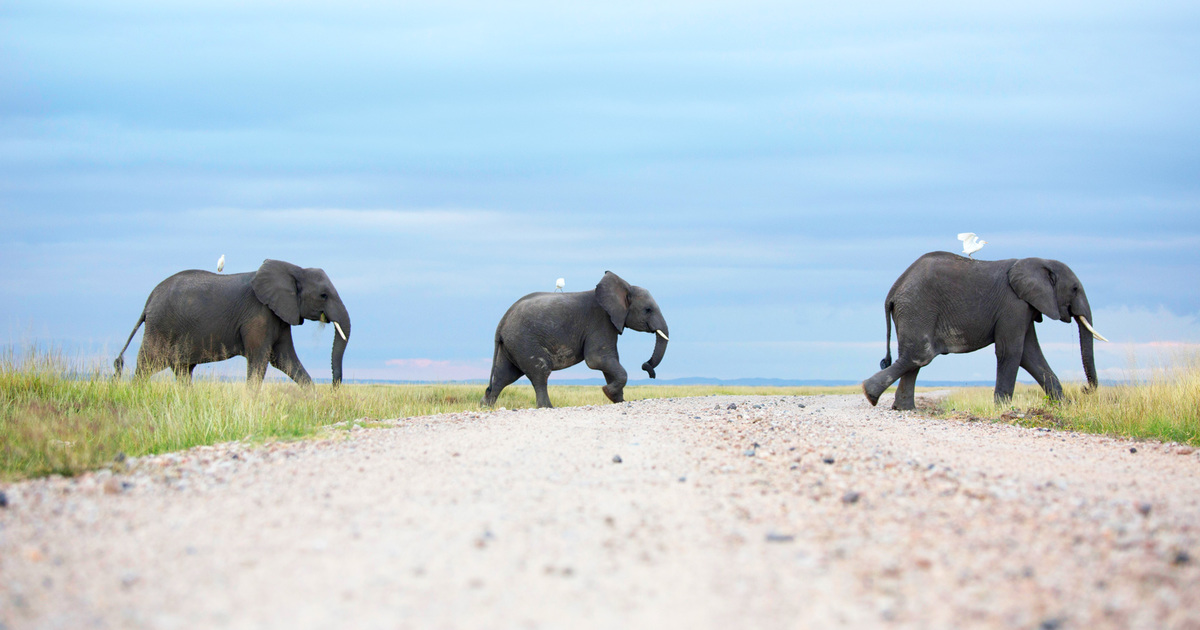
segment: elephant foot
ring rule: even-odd
[[[618,390],[615,394],[611,392],[608,386],[603,386],[602,390],[605,395],[611,402],[616,403],[624,402],[623,397],[623,390]]]
[[[908,411],[916,409],[915,402],[911,401],[898,401],[893,404],[892,409],[899,411]]]
[[[878,402],[879,396],[872,396],[867,387],[866,380],[862,384],[862,388],[864,395],[872,406],[876,406]]]

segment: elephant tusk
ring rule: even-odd
[[[660,330],[656,330],[655,332],[664,339],[664,340],[669,342],[669,339],[666,334],[665,334]]]
[[[337,333],[341,336],[344,341],[348,341],[348,338],[340,326],[338,322],[334,321],[333,324]]]
[[[1094,338],[1105,342],[1109,342],[1109,340],[1095,330],[1089,322],[1085,316],[1080,315],[1078,318],[1081,324],[1092,334]]]

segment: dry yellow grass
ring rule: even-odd
[[[1065,399],[1057,402],[1048,400],[1039,387],[1031,385],[1019,386],[1010,405],[994,406],[992,388],[964,388],[956,391],[942,404],[942,410],[950,415],[961,414],[1021,423],[1051,426],[1065,429],[1138,438],[1149,438],[1200,445],[1200,355],[1179,357],[1172,365],[1151,370],[1148,376],[1129,380],[1126,384],[1099,387],[1096,391],[1086,392],[1078,385],[1064,385]]]

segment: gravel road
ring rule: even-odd
[[[767,397],[719,396],[557,409],[459,413],[389,421],[387,427],[336,431],[325,439],[251,446],[234,443],[137,460],[127,470],[16,483],[3,488],[8,507],[0,509],[0,628],[541,628],[580,627],[728,628],[823,627],[1200,628],[1200,454],[1185,446],[935,418],[890,410],[890,396],[874,409],[860,396]]]

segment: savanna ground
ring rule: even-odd
[[[346,386],[336,390],[269,383],[256,395],[230,383],[132,383],[63,375],[51,361],[0,372],[5,509],[0,509],[0,627],[557,627],[561,626],[1122,627],[1200,627],[1199,484],[1196,364],[1139,384],[1087,394],[1072,389],[1066,402],[1051,404],[1029,387],[1009,407],[993,407],[990,390],[920,394],[922,414],[870,407],[860,394],[775,389],[629,388],[626,404],[608,405],[597,387],[553,387],[554,410],[535,410],[530,387],[507,389],[495,412],[477,409],[482,386]]]

